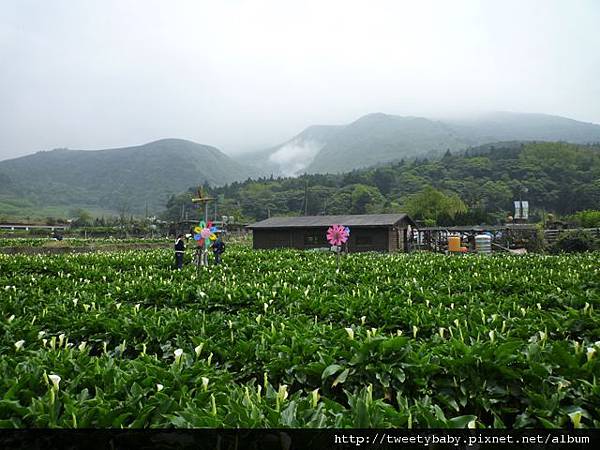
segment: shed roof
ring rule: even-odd
[[[403,221],[405,221],[414,226],[414,223],[406,213],[398,213],[396,214],[381,214],[359,215],[340,215],[318,216],[280,217],[274,217],[257,222],[248,226],[251,229],[282,228],[328,227],[334,224],[338,224],[351,227],[356,226],[372,227],[377,226],[391,226]]]

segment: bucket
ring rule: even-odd
[[[448,239],[448,251],[451,252],[460,252],[461,244],[461,240],[459,236],[449,236]]]

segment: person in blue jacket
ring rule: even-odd
[[[222,240],[221,236],[219,235],[218,235],[216,240],[212,245],[213,252],[215,260],[215,264],[220,264],[221,260],[221,255],[224,253],[225,249],[225,244]]]

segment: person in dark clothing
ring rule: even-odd
[[[175,248],[175,256],[176,266],[178,270],[182,269],[183,264],[183,260],[185,249],[184,235],[180,234],[177,239],[175,243],[174,250]]]
[[[216,240],[212,245],[213,252],[215,260],[215,264],[220,264],[221,260],[221,255],[224,253],[225,249],[225,244],[222,240],[221,236],[219,235]]]

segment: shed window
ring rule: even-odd
[[[325,245],[326,243],[326,238],[323,232],[306,232],[304,235],[304,244],[307,245]]]
[[[365,236],[357,236],[356,239],[356,245],[359,246],[368,246],[373,244],[372,236],[367,235]]]

